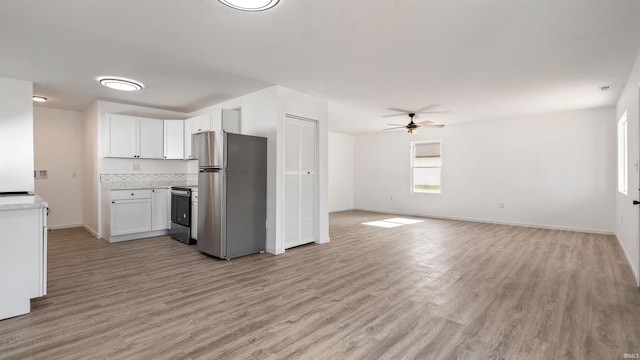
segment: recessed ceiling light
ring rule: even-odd
[[[38,102],[43,103],[47,102],[47,98],[42,96],[33,96],[32,99],[34,102]]]
[[[607,85],[606,86],[602,86],[598,88],[600,92],[601,91],[607,91],[611,89],[611,86]]]
[[[259,11],[266,10],[276,5],[280,0],[217,0],[226,5],[235,9],[246,11]]]
[[[140,90],[145,87],[143,84],[135,80],[125,78],[109,76],[97,78],[101,85],[114,89],[122,91],[136,91]]]

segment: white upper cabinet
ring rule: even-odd
[[[164,120],[164,159],[184,159],[184,120]]]
[[[130,116],[116,115],[108,115],[106,132],[108,140],[106,143],[107,147],[105,152],[105,156],[112,157],[137,157],[138,119]]]
[[[192,148],[192,134],[207,131],[215,131],[222,130],[233,133],[240,133],[240,110],[234,110],[222,109],[202,114],[184,121],[184,159],[193,159]]]
[[[162,159],[164,150],[164,140],[163,136],[164,130],[164,123],[162,120],[146,118],[139,118],[139,158],[151,158]]]
[[[107,118],[106,144],[105,157],[144,158],[153,158],[162,159],[164,150],[164,141],[163,136],[164,130],[163,121],[156,119],[145,118],[113,114],[109,114]]]
[[[192,148],[192,134],[211,130],[211,113],[206,113],[184,120],[184,159],[193,159]]]

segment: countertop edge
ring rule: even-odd
[[[44,208],[48,208],[48,202],[35,193],[34,195],[24,196],[13,196],[0,198],[0,211],[9,210],[31,209]]]

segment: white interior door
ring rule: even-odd
[[[316,203],[317,173],[316,169],[317,159],[317,150],[316,121],[299,119],[288,116],[285,119],[285,178],[284,185],[285,189],[284,196],[284,231],[285,249],[316,241]]]

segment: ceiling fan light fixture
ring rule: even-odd
[[[98,80],[101,85],[108,87],[112,89],[123,91],[137,91],[142,90],[145,86],[141,82],[131,79],[124,78],[120,77],[108,76],[100,77],[99,76]]]
[[[271,8],[278,4],[279,0],[217,0],[221,3],[225,5],[238,10],[247,11],[251,11],[253,12],[266,10]]]
[[[32,101],[41,103],[45,103],[47,102],[47,98],[42,96],[38,96],[34,95],[33,97],[32,95]]]

